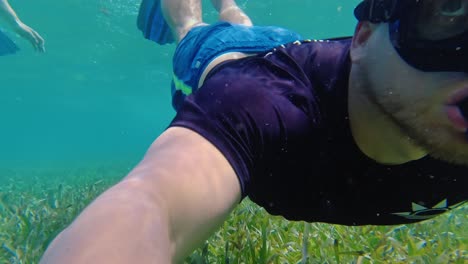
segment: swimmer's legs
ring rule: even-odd
[[[165,19],[172,31],[177,42],[179,42],[194,26],[203,25],[204,23],[202,19],[202,7],[201,0],[161,0],[161,5]],[[248,16],[238,7],[234,0],[211,0],[213,5],[219,13],[219,19],[224,21],[251,26],[252,23]]]
[[[218,11],[219,15],[219,20],[225,21],[237,24],[241,24],[247,26],[252,26],[252,22],[248,16],[238,7],[234,0],[211,0],[212,3],[216,10]]]
[[[164,16],[168,24],[171,29],[176,40],[178,43],[186,35],[191,28],[204,22],[202,20],[201,0],[161,0],[161,5]]]

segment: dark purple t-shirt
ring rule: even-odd
[[[350,38],[329,41],[292,43],[260,55],[223,63],[211,71],[204,84],[197,92],[187,98],[171,125],[189,128],[201,134],[222,152],[235,170],[241,185],[243,197],[247,196],[272,214],[281,215],[288,219],[354,225],[374,224],[379,225],[410,223],[430,218],[461,205],[467,200],[468,167],[456,166],[428,157],[401,165],[390,166],[377,163],[363,154],[356,145],[351,134],[347,108],[348,81],[350,66],[349,56]]]

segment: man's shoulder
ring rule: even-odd
[[[286,46],[286,48],[290,54],[299,59],[306,59],[309,63],[314,65],[318,68],[328,65],[335,65],[345,63],[349,56],[350,45],[351,43],[351,38],[338,38],[336,39],[314,40],[308,39],[291,43]]]
[[[308,76],[315,79],[314,82],[318,79],[322,79],[326,80],[331,79],[337,79],[343,77],[348,77],[350,65],[349,53],[351,42],[351,37],[344,37],[342,38],[320,40],[316,40],[306,39],[301,41],[297,41],[280,46],[264,55],[270,60],[279,65],[285,65],[293,68],[298,67]]]

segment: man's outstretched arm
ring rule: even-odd
[[[120,182],[105,192],[87,207],[70,226],[58,235],[46,251],[40,263],[45,264],[65,263],[70,264],[81,263],[140,263],[172,263],[179,262],[217,229],[240,199],[240,186],[234,171],[226,159],[212,144],[196,133],[185,128],[173,127],[164,132],[151,146],[141,163]]]

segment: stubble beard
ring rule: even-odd
[[[362,91],[384,116],[390,120],[401,133],[407,137],[401,140],[406,140],[424,149],[434,158],[460,165],[468,165],[468,137],[466,145],[462,146],[451,138],[454,136],[446,130],[442,125],[438,125],[434,122],[429,122],[428,118],[430,111],[428,107],[421,103],[413,102],[413,104],[405,106],[401,100],[398,100],[399,95],[394,93],[386,92],[379,93],[372,89],[372,83],[368,75],[363,74],[362,83]],[[383,89],[379,91],[391,91],[391,87]]]

